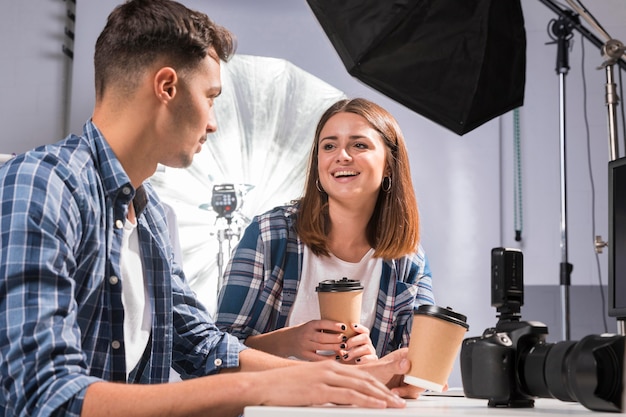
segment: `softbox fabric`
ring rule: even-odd
[[[520,0],[306,0],[351,75],[412,110],[460,135],[464,134],[492,119],[523,104],[525,80],[526,52],[526,37]]]

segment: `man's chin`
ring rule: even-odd
[[[162,162],[161,164],[167,167],[172,168],[186,168],[190,167],[193,161],[193,156],[191,157],[186,156],[182,157],[177,160],[171,160],[166,162]]]

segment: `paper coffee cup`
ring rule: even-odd
[[[360,323],[361,319],[361,312],[363,287],[359,280],[351,280],[345,277],[340,280],[329,280],[321,281],[315,289],[318,294],[318,298],[321,318],[335,321],[345,323],[348,328],[343,332],[348,338],[357,334],[351,328],[351,323]]]
[[[455,312],[449,308],[443,308],[431,305],[422,305],[413,311],[413,320],[409,345],[408,356],[411,362],[411,367],[409,371],[404,377],[404,382],[435,392],[442,392],[446,384],[465,335],[469,327],[466,321],[466,316]]]

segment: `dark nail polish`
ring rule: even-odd
[[[347,348],[346,347],[346,345],[347,344],[344,343],[340,344],[340,348],[343,349]]]
[[[361,361],[361,358],[357,358],[356,361],[358,363],[362,362]]]
[[[342,324],[341,328],[343,332],[344,331],[346,330],[346,326]]]
[[[340,358],[340,356],[338,355],[334,358],[337,360],[341,359]]]
[[[354,324],[354,327],[356,328],[359,326],[356,324]]]
[[[347,337],[344,335],[343,337],[342,335],[342,340],[343,342],[347,341]]]
[[[347,354],[346,354],[343,356],[344,361],[346,358],[347,360],[349,355]]]

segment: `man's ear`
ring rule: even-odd
[[[168,101],[174,97],[177,92],[176,87],[177,89],[178,77],[176,71],[170,67],[163,67],[155,74],[154,79],[154,88],[156,97],[160,100],[164,101]]]

